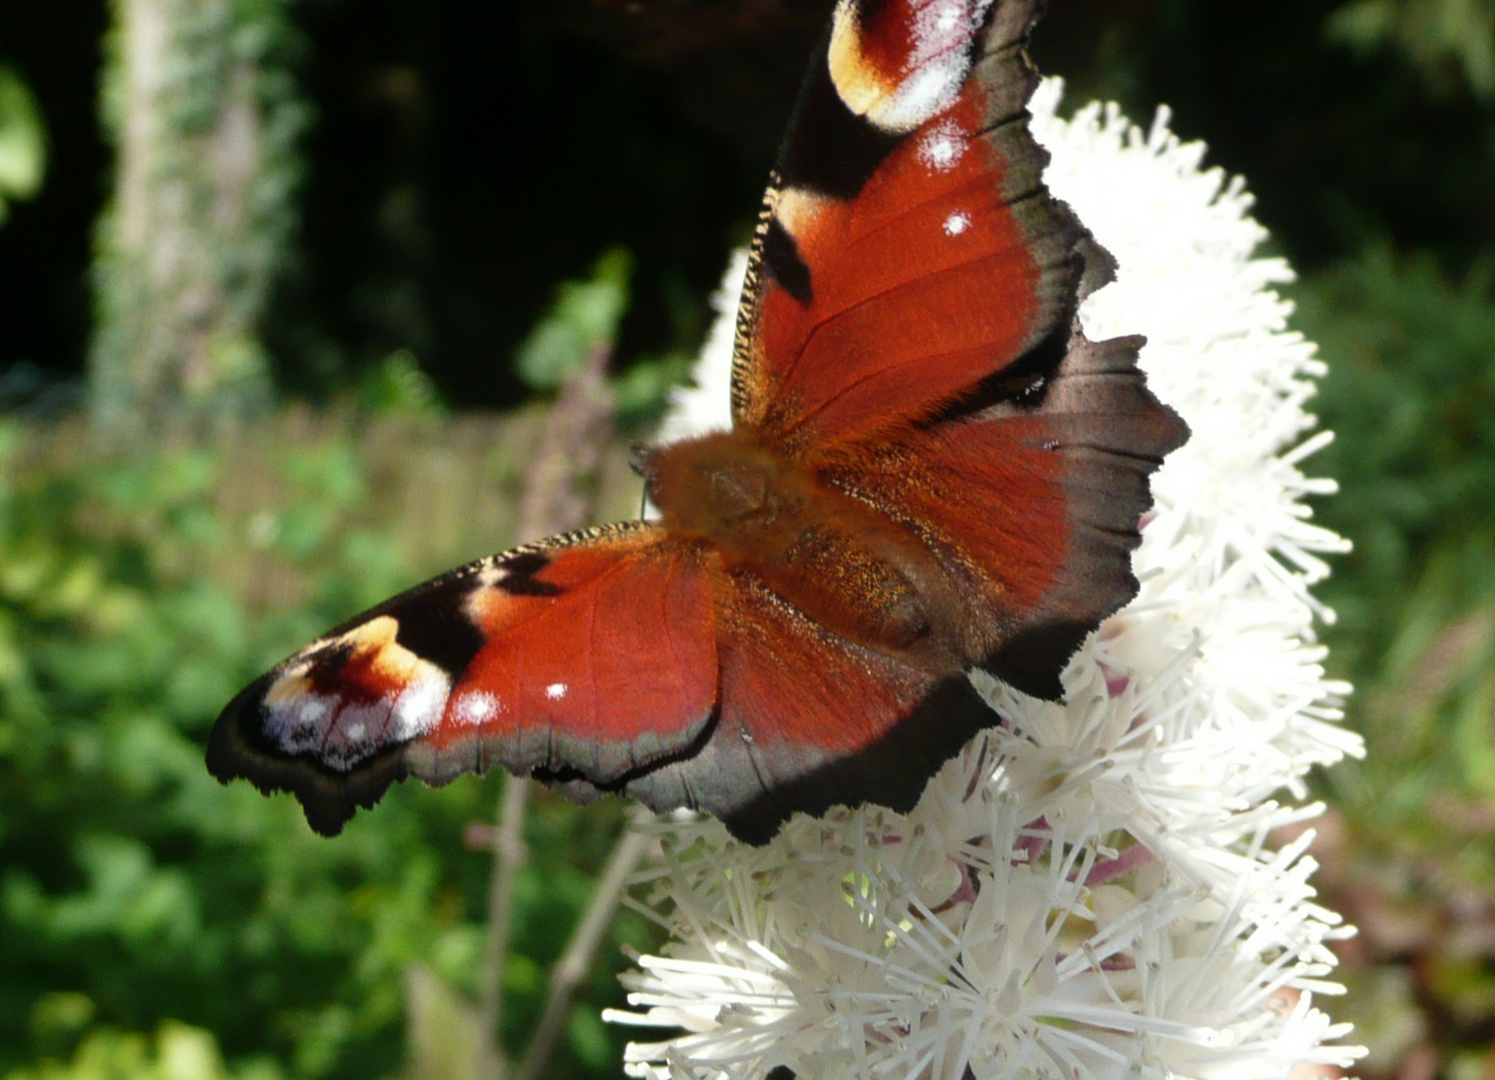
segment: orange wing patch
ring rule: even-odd
[[[802,614],[749,575],[733,574],[720,599],[718,637],[721,672],[721,713],[709,737],[695,753],[630,780],[623,790],[657,809],[687,805],[720,817],[735,835],[754,843],[768,840],[794,812],[822,813],[831,806],[873,802],[905,812],[912,807],[941,763],[997,718],[976,693],[964,674],[939,676],[837,637]]]
[[[475,589],[465,604],[486,641],[458,678],[442,720],[410,758],[412,772],[433,781],[487,766],[489,758],[522,772],[575,773],[601,785],[683,746],[709,721],[717,699],[713,596],[717,562],[706,553],[652,528],[636,528],[558,551],[514,593],[501,581]]]

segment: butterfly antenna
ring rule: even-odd
[[[630,446],[629,455],[630,467],[635,474],[644,480],[640,497],[639,521],[645,519],[648,500],[648,479],[652,475],[651,460],[654,454],[654,448],[643,442],[635,442]]]

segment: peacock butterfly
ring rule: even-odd
[[[1110,277],[1109,257],[1040,181],[1047,158],[1029,133],[1026,106],[1038,78],[1024,52],[1041,0],[840,0],[809,72],[761,213],[737,324],[730,431],[656,447],[641,458],[647,491],[662,516],[550,538],[460,568],[371,609],[301,650],[242,691],[216,721],[206,759],[214,776],[296,794],[313,829],[329,835],[407,774],[437,784],[496,765],[541,779],[580,799],[621,792],[657,809],[690,807],[716,814],[738,837],[761,843],[794,812],[873,802],[907,810],[940,764],[994,718],[965,675],[977,666],[1042,699],[1062,696],[1059,674],[1086,634],[1137,592],[1130,564],[1152,472],[1188,435],[1183,422],[1149,393],[1136,363],[1140,338],[1088,342],[1075,321],[1079,300]]]

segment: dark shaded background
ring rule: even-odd
[[[397,348],[411,348],[453,405],[508,405],[525,394],[506,361],[559,281],[581,275],[602,248],[621,242],[638,258],[636,297],[618,350],[622,361],[700,338],[703,302],[731,246],[745,237],[807,54],[830,6],[823,0],[696,3],[523,0],[493,5],[452,0],[305,0],[299,11],[304,84],[317,113],[306,147],[302,237],[297,265],[281,284],[266,330],[286,390],[323,395],[352,370]],[[1275,0],[1247,5],[1183,0],[1060,0],[1041,26],[1034,48],[1041,68],[1068,78],[1073,102],[1110,96],[1140,119],[1167,101],[1182,135],[1208,140],[1212,160],[1251,179],[1261,218],[1299,269],[1311,273],[1372,239],[1434,252],[1456,276],[1495,241],[1490,114],[1468,93],[1433,94],[1417,71],[1389,51],[1366,59],[1325,41],[1324,22],[1339,0]],[[0,365],[25,359],[63,376],[80,374],[88,325],[90,232],[105,193],[107,156],[94,111],[104,5],[9,4],[0,9],[0,42],[44,102],[54,144],[49,181],[35,204],[18,206],[0,238],[0,289],[7,311]]]

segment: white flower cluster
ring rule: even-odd
[[[1291,276],[1284,261],[1251,257],[1263,237],[1242,184],[1200,167],[1204,146],[1178,142],[1161,112],[1149,133],[1130,125],[1114,107],[1089,106],[1068,122],[1056,116],[1060,85],[1048,81],[1033,101],[1035,135],[1054,155],[1045,178],[1120,261],[1118,280],[1088,299],[1081,317],[1091,339],[1143,332],[1149,384],[1189,422],[1194,436],[1154,478],[1156,502],[1135,560],[1142,593],[1095,634],[1065,673],[1066,704],[1035,701],[991,680],[978,684],[1000,719],[932,780],[920,805],[906,816],[871,807],[794,820],[761,849],[734,843],[716,822],[682,820],[659,826],[664,860],[643,878],[644,909],[666,925],[674,940],[627,977],[633,1012],[610,1012],[610,1020],[680,1031],[663,1042],[630,1044],[628,1073],[657,1080],[774,1080],[1179,1077],[1242,1080],[1285,1078],[1299,1065],[1349,1065],[1360,1052],[1315,1004],[1336,961],[1325,943],[1350,932],[1313,900],[1308,834],[1274,851],[1269,835],[1321,812],[1301,803],[1307,771],[1362,751],[1359,740],[1336,724],[1346,686],[1325,679],[1308,587],[1328,572],[1316,553],[1343,550],[1339,538],[1311,524],[1303,497],[1333,489],[1302,474],[1298,462],[1325,441],[1302,408],[1320,371],[1312,345],[1285,329],[1288,306],[1271,288]],[[691,395],[678,402],[691,429],[724,425],[727,334],[703,358],[714,399]]]

